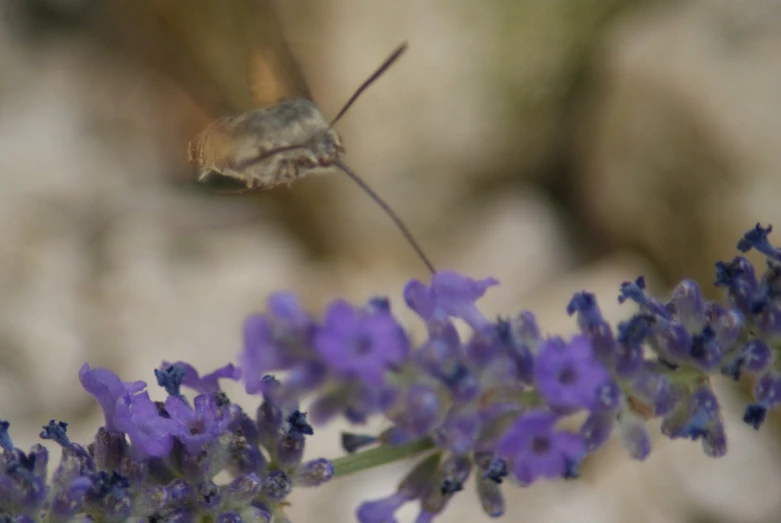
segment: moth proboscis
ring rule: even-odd
[[[297,85],[298,96],[273,100],[274,105],[218,118],[213,122],[188,145],[188,160],[198,168],[198,182],[205,182],[212,176],[217,175],[233,179],[246,186],[229,193],[238,194],[270,189],[283,184],[290,185],[295,180],[311,173],[323,172],[336,168],[343,172],[374,200],[393,221],[431,273],[435,273],[435,268],[403,222],[390,206],[355,173],[343,161],[344,150],[341,139],[333,127],[363,92],[401,56],[408,46],[404,42],[382,64],[354,93],[331,122],[327,122],[309,95],[305,85]],[[254,103],[261,107],[269,102],[269,91],[263,88],[264,75],[267,79],[274,61],[265,59],[260,49],[249,53],[247,64],[248,83]]]

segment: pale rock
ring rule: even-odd
[[[638,245],[675,277],[692,276],[704,283],[713,280],[713,262],[734,257],[737,240],[758,221],[764,225],[781,222],[781,210],[776,197],[781,190],[778,166],[781,162],[781,115],[777,101],[781,86],[781,5],[776,1],[737,2],[723,0],[668,3],[624,20],[616,28],[606,46],[598,79],[597,101],[585,123],[581,143],[581,172],[579,192],[591,220],[610,241]]]

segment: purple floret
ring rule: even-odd
[[[179,431],[179,425],[172,419],[162,416],[157,406],[149,397],[148,392],[133,395],[125,394],[117,402],[114,417],[114,424],[118,430],[127,434],[132,444],[131,450],[136,457],[140,459],[148,457],[165,457],[170,453],[173,445],[173,438]]]
[[[595,358],[591,344],[585,336],[574,336],[569,344],[560,338],[552,338],[542,343],[535,361],[534,373],[537,389],[548,404],[555,408],[582,408],[593,409],[600,405],[600,389],[612,380],[606,368]]]
[[[403,330],[391,314],[383,312],[365,312],[358,310],[344,300],[337,300],[328,307],[322,328],[316,333],[314,341],[315,349],[331,370],[340,378],[357,379],[370,386],[375,386],[384,382],[384,376],[386,371],[399,365],[405,361],[409,353],[409,343]]]
[[[105,416],[105,427],[110,432],[123,432],[116,426],[115,417],[118,400],[123,396],[138,393],[146,388],[146,383],[142,381],[130,382],[123,382],[114,372],[100,368],[91,369],[86,362],[79,371],[79,379],[84,389],[95,397],[101,406]]]
[[[570,471],[572,464],[578,462],[585,452],[586,447],[583,439],[580,435],[554,429],[559,417],[546,411],[534,410],[524,414],[509,428],[498,442],[496,448],[497,455],[506,459],[510,464],[510,470],[519,481],[529,484],[540,478],[555,478],[562,477]]]
[[[184,399],[170,395],[165,402],[165,410],[173,421],[177,423],[178,429],[175,434],[190,454],[197,454],[203,446],[215,440],[226,430],[231,421],[229,409],[221,407],[213,394],[201,394],[194,399],[194,407],[190,406]]]
[[[452,271],[440,271],[433,276],[431,286],[427,286],[418,280],[412,280],[405,286],[404,293],[405,300],[408,306],[428,322],[433,321],[443,321],[450,317],[462,319],[470,325],[475,331],[489,323],[483,314],[477,309],[475,302],[483,296],[488,288],[499,284],[495,278],[488,278],[475,280]]]
[[[181,361],[174,363],[163,362],[160,368],[162,370],[172,367],[178,367],[184,370],[181,384],[201,394],[207,394],[220,392],[219,379],[229,379],[236,382],[241,376],[241,370],[233,364],[228,364],[210,373],[200,376],[197,370],[191,364]]]

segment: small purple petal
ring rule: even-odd
[[[616,417],[614,413],[601,411],[603,412],[594,412],[590,414],[580,429],[580,433],[584,441],[587,452],[592,452],[608,441],[612,432],[615,422]]]
[[[329,460],[324,458],[321,458],[303,463],[296,471],[293,481],[297,486],[310,487],[316,487],[325,484],[333,478],[335,471],[333,463]]]
[[[452,316],[466,321],[475,331],[489,323],[482,313],[480,313],[474,303],[483,296],[489,287],[498,285],[498,281],[492,278],[476,280],[461,275],[453,271],[439,271],[432,278],[432,283],[429,287],[416,280],[410,281],[405,288],[404,293],[406,304],[421,316],[425,321],[442,321]]]
[[[390,314],[380,312],[365,314],[356,310],[344,300],[337,300],[328,307],[323,326],[316,334],[314,341],[315,349],[332,370],[340,377],[358,379],[371,386],[384,382],[385,373],[405,361],[409,353],[409,342],[402,328]]]
[[[669,312],[665,306],[659,301],[648,296],[646,292],[646,287],[645,278],[640,276],[633,282],[625,282],[621,284],[619,297],[618,299],[619,303],[623,303],[627,300],[631,300],[638,304],[643,312],[650,313],[665,318],[670,317]]]
[[[241,376],[241,370],[232,364],[226,365],[210,373],[200,377],[198,372],[191,364],[181,361],[174,363],[162,362],[161,369],[167,368],[173,366],[179,366],[184,369],[184,375],[182,381],[182,385],[194,390],[201,394],[207,394],[219,392],[220,390],[218,379],[229,379],[236,382]]]
[[[711,325],[715,332],[715,342],[722,347],[729,350],[742,334],[745,322],[744,316],[739,311],[732,309],[728,309],[716,313],[714,310],[714,317],[711,321]]]
[[[14,446],[9,432],[10,422],[0,419],[0,448],[7,452],[13,452]]]
[[[357,518],[360,523],[396,523],[397,521],[393,514],[405,503],[410,500],[403,492],[397,492],[386,498],[362,503],[357,510]]]
[[[409,308],[414,311],[426,321],[433,319],[436,307],[436,299],[432,290],[424,284],[418,280],[412,280],[404,287],[404,299]]]
[[[762,228],[758,222],[755,227],[744,234],[743,238],[738,242],[737,247],[741,252],[746,252],[753,248],[768,257],[776,261],[781,261],[781,250],[774,248],[767,238],[772,231],[772,226],[769,225],[767,228]]]
[[[768,340],[777,341],[781,336],[781,303],[774,301],[766,304],[755,316],[755,321],[762,337]]]
[[[577,322],[580,329],[590,340],[594,349],[595,355],[600,361],[607,364],[613,360],[616,347],[616,341],[611,326],[603,317],[594,295],[584,291],[575,294],[568,305],[567,310],[569,316],[577,312]]]
[[[412,385],[404,394],[404,406],[403,413],[397,423],[401,424],[411,435],[421,437],[427,434],[442,422],[445,414],[440,395],[432,386],[420,383]]]
[[[147,392],[134,395],[125,394],[117,400],[116,409],[114,417],[115,425],[118,430],[127,434],[132,444],[131,450],[138,458],[151,457],[166,457],[170,452],[173,445],[173,435],[178,432],[179,426],[174,420],[161,416],[156,405],[149,397]]]
[[[677,318],[688,330],[693,331],[701,330],[704,325],[705,320],[704,311],[704,301],[703,296],[698,284],[693,280],[684,280],[674,289],[670,307]]]
[[[231,421],[229,409],[220,408],[213,394],[201,394],[194,399],[194,407],[190,407],[187,402],[177,397],[169,396],[165,403],[165,408],[171,419],[177,423],[179,429],[175,435],[185,447],[189,453],[194,455],[198,453],[204,445],[216,440],[228,427]]]
[[[744,359],[744,369],[753,373],[759,373],[768,369],[773,357],[771,349],[767,344],[760,340],[753,340],[748,342],[741,348],[740,352]]]
[[[257,394],[263,392],[264,377],[270,372],[289,369],[295,361],[288,348],[275,337],[272,321],[267,316],[259,314],[249,315],[243,325],[244,339],[244,345],[239,357],[239,365],[247,394]]]
[[[744,412],[743,418],[743,422],[751,426],[757,431],[764,422],[768,410],[766,405],[762,403],[755,403],[747,406]]]
[[[777,375],[773,373],[767,373],[759,378],[754,385],[754,396],[756,401],[766,403],[769,407],[781,402],[781,378]]]
[[[277,292],[268,297],[267,304],[268,310],[275,318],[284,322],[293,327],[304,328],[312,321],[309,315],[303,310],[298,299],[293,293],[287,292]]]
[[[241,475],[233,480],[232,482],[224,487],[224,494],[223,498],[226,505],[231,506],[246,506],[257,496],[262,486],[262,481],[260,476],[255,473],[251,473]]]
[[[482,426],[480,418],[478,414],[473,412],[460,412],[453,409],[448,414],[445,420],[439,428],[435,431],[434,437],[438,445],[449,450],[455,454],[464,454],[473,449],[479,435]]]
[[[716,265],[716,276],[715,287],[727,287],[727,298],[729,303],[746,315],[752,314],[754,303],[761,292],[759,283],[757,280],[753,266],[745,257],[736,257],[731,263],[718,262]]]
[[[146,383],[142,381],[130,382],[124,382],[114,373],[106,369],[98,368],[92,369],[86,362],[79,371],[79,377],[82,387],[88,392],[94,396],[101,406],[105,416],[105,427],[110,432],[118,432],[123,431],[115,425],[115,413],[118,400],[125,395],[138,393],[146,388]]]
[[[595,359],[591,345],[588,339],[583,335],[574,337],[569,344],[560,338],[553,338],[546,341],[541,345],[535,363],[535,381],[538,391],[551,406],[559,408],[594,408],[600,405],[600,388],[610,382],[610,375],[605,367]]]
[[[523,483],[529,484],[540,478],[554,478],[564,476],[570,468],[570,464],[581,459],[587,446],[580,435],[553,430],[558,418],[553,413],[537,410],[524,413],[497,442],[496,451],[498,455],[507,459],[516,478]]]

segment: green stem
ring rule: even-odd
[[[411,457],[431,449],[435,446],[433,442],[430,438],[425,438],[405,444],[397,446],[382,445],[378,447],[354,454],[333,460],[335,472],[334,476],[337,477],[345,476],[368,469],[376,467]]]

